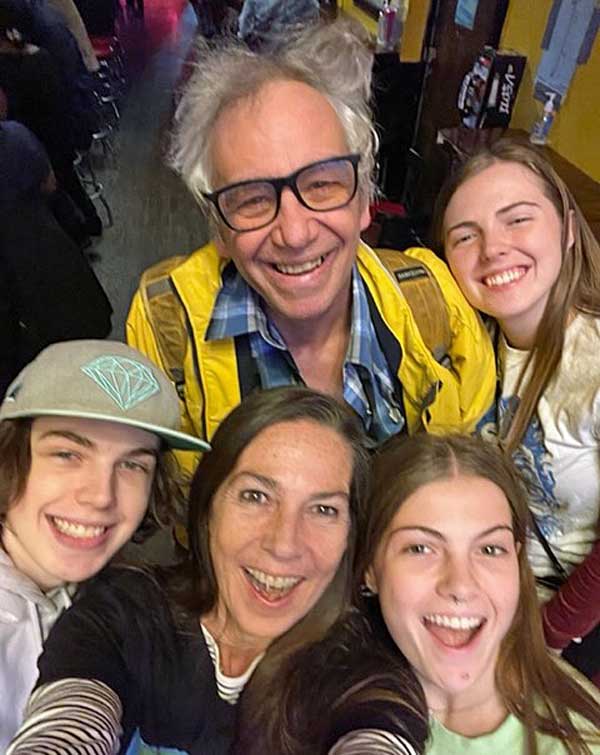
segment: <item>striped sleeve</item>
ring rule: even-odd
[[[77,679],[70,678],[43,685],[34,691],[27,706],[24,721],[8,749],[6,755],[116,755],[120,748],[122,705],[116,693],[103,683],[95,680]]]
[[[329,750],[328,755],[418,755],[410,743],[400,736],[382,730],[370,729],[360,729],[347,734],[337,741],[335,745]]]

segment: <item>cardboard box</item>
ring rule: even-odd
[[[487,45],[479,55],[472,68],[463,79],[458,99],[458,107],[461,113],[463,124],[469,128],[508,127],[526,62],[526,57],[510,50],[497,50]]]

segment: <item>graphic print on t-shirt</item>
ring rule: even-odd
[[[534,415],[516,451],[513,455],[513,459],[527,490],[529,505],[535,516],[541,530],[546,538],[551,539],[557,535],[563,534],[560,514],[561,506],[555,494],[556,483],[552,470],[552,459],[545,445],[543,430],[538,416]],[[476,432],[486,441],[498,442],[498,427],[509,428],[519,405],[519,396],[500,397],[477,424]]]

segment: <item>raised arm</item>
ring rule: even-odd
[[[373,729],[365,729],[351,732],[342,738],[329,750],[328,755],[417,755],[416,751],[404,738],[384,731]]]
[[[73,604],[59,619],[50,633],[38,662],[39,676],[36,689],[28,702],[25,719],[9,749],[10,755],[33,755],[59,752],[63,755],[111,755],[120,751],[121,744],[126,744],[139,722],[140,701],[143,693],[140,670],[148,666],[148,658],[158,654],[154,643],[155,627],[164,625],[168,610],[160,598],[161,592],[151,576],[134,569],[110,567],[83,587]]]
[[[45,755],[49,752],[59,752],[63,755],[116,755],[120,750],[122,708],[120,699],[111,688],[99,681],[82,679],[63,679],[37,688],[31,697],[26,710],[24,721],[8,749],[6,755]]]

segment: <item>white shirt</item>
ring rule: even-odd
[[[37,660],[42,650],[42,645],[53,625],[62,611],[70,605],[74,586],[59,587],[47,594],[43,593],[38,586],[16,568],[6,552],[0,547],[0,753],[4,753],[10,741],[20,725],[27,701],[37,679]]]
[[[597,540],[600,509],[600,318],[578,314],[566,330],[562,359],[556,373],[539,401],[537,413],[520,446],[516,461],[528,489],[529,503],[544,534],[561,562],[569,572],[582,562]],[[514,401],[515,386],[528,352],[511,348],[501,337],[498,352],[500,370],[503,376],[500,414],[506,410],[510,401]],[[554,573],[549,560],[537,538],[531,537],[529,545],[529,559],[535,574],[541,576]],[[481,435],[494,435],[494,422],[488,416],[478,425]]]

